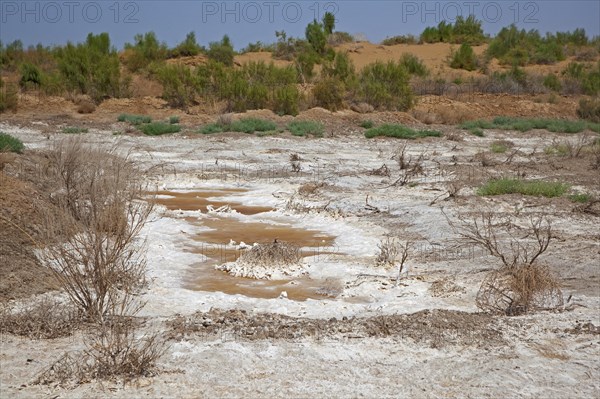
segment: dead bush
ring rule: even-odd
[[[351,110],[358,113],[363,114],[370,113],[374,112],[374,107],[371,105],[367,103],[361,102],[362,103],[352,104],[350,107]]]
[[[301,163],[301,159],[299,155],[295,153],[291,153],[289,157],[289,160],[291,168],[294,173],[299,173],[302,169]]]
[[[97,332],[86,339],[86,349],[81,352],[71,354],[66,352],[61,358],[39,374],[34,383],[44,385],[55,384],[76,386],[97,379],[106,380],[117,378],[128,380],[155,375],[157,371],[156,362],[164,353],[166,349],[166,342],[156,334],[150,334],[141,338],[137,337],[137,325],[131,318],[117,318],[100,326]]]
[[[300,248],[292,244],[275,240],[274,242],[266,244],[257,244],[242,253],[238,260],[239,263],[246,264],[253,266],[271,267],[293,265],[299,264],[302,258]]]
[[[405,269],[404,267],[409,255],[412,243],[407,241],[402,245],[398,245],[395,238],[386,237],[385,240],[381,240],[378,246],[379,251],[375,260],[376,266],[381,267],[390,268],[397,265],[398,269],[396,284],[398,284],[401,276]]]
[[[398,247],[397,249],[395,238],[386,237],[385,240],[381,240],[381,241],[377,246],[379,251],[375,260],[376,266],[385,268],[392,267],[395,265],[398,252]]]
[[[45,298],[20,309],[18,309],[13,306],[3,306],[0,310],[0,332],[36,339],[52,339],[71,335],[82,324],[82,319],[77,309],[70,305],[54,300]]]
[[[96,111],[96,105],[91,101],[80,101],[77,107],[77,112],[81,114],[90,114]]]
[[[317,194],[319,190],[325,186],[325,183],[321,182],[316,183],[314,182],[311,182],[304,184],[298,189],[298,193],[300,196],[307,197],[312,196]]]
[[[59,283],[74,304],[91,320],[102,321],[111,309],[128,307],[132,302],[136,291],[143,285],[145,277],[144,247],[136,241],[152,209],[152,203],[140,200],[145,192],[140,176],[131,163],[125,158],[118,157],[115,153],[94,150],[83,145],[79,138],[59,141],[48,157],[47,176],[58,184],[53,199],[62,211],[58,216],[46,217],[46,244],[40,252],[41,259],[53,272]],[[56,231],[61,231],[65,240],[57,244],[54,235]]]
[[[563,306],[563,296],[558,282],[545,265],[533,264],[523,264],[508,268],[503,268],[488,274],[481,285],[476,297],[476,304],[481,310],[497,313],[503,313],[507,315],[519,315],[534,310],[544,310],[555,309]]]
[[[553,237],[551,223],[545,215],[530,219],[527,227],[518,226],[511,216],[498,216],[489,212],[483,212],[470,218],[458,215],[458,223],[453,222],[446,216],[450,225],[466,244],[481,247],[502,262],[502,267],[488,274],[482,284],[476,298],[477,306],[483,310],[514,315],[538,309],[553,309],[563,305],[562,293],[557,280],[547,268],[537,263],[537,258],[546,251]]]

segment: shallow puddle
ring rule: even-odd
[[[259,298],[276,298],[285,290],[289,299],[301,301],[308,299],[323,299],[327,297],[316,292],[326,286],[326,282],[303,277],[287,280],[258,280],[231,276],[227,273],[215,269],[215,265],[235,261],[244,250],[227,245],[233,240],[237,244],[270,243],[276,239],[280,242],[291,243],[302,248],[303,257],[313,257],[312,261],[317,262],[335,252],[334,243],[335,237],[329,236],[319,231],[299,229],[289,225],[274,225],[269,223],[243,222],[236,218],[216,217],[192,222],[211,229],[197,234],[194,238],[200,244],[189,250],[202,256],[202,261],[195,265],[190,283],[186,288],[205,291],[215,291],[233,295],[238,294]]]
[[[240,213],[246,215],[252,215],[272,211],[273,207],[259,206],[250,206],[234,201],[213,200],[210,198],[221,198],[231,194],[237,194],[247,192],[245,189],[216,189],[218,190],[197,191],[189,192],[157,191],[155,194],[160,197],[155,198],[157,203],[165,206],[170,210],[194,211],[198,210],[206,212],[209,205],[217,209],[223,206],[228,206]]]
[[[302,248],[303,257],[315,257],[310,260],[318,265],[320,259],[325,260],[327,256],[336,253],[335,238],[320,231],[299,228],[276,221],[271,222],[243,222],[243,218],[215,216],[207,218],[184,218],[191,224],[210,229],[196,234],[193,238],[196,244],[189,243],[188,250],[198,255],[199,260],[190,271],[185,288],[199,291],[220,292],[231,295],[237,294],[257,298],[277,298],[284,290],[290,300],[302,301],[309,299],[324,299],[329,297],[324,293],[332,291],[331,282],[311,279],[307,277],[300,277],[287,280],[258,280],[232,276],[225,272],[215,269],[215,265],[235,261],[244,250],[232,245],[232,240],[237,245],[244,243],[250,246],[254,243],[269,243],[275,240],[290,243]],[[206,210],[206,206],[211,205],[216,208],[227,205],[244,215],[251,215],[271,211],[270,207],[247,206],[238,202],[222,200],[229,194],[246,192],[242,189],[184,192],[160,191],[155,194],[168,197],[157,198],[157,202],[173,210]],[[222,198],[217,201],[210,200],[217,197]]]

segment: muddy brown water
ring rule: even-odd
[[[162,196],[168,196],[168,198],[162,197],[156,198],[157,203],[165,206],[170,210],[175,210],[192,211],[197,210],[206,211],[209,204],[216,209],[227,205],[238,212],[244,215],[252,215],[272,211],[273,207],[259,206],[250,206],[234,201],[213,200],[210,198],[221,198],[228,195],[248,192],[244,189],[219,189],[217,190],[198,191],[186,192],[158,191],[154,194]]]
[[[257,298],[277,298],[284,290],[291,300],[302,301],[309,299],[324,299],[329,297],[316,292],[332,286],[329,281],[311,279],[307,277],[299,277],[287,280],[258,280],[232,276],[225,272],[215,269],[218,264],[235,261],[243,250],[229,246],[231,239],[237,243],[243,242],[249,245],[255,243],[269,243],[275,241],[292,243],[302,248],[303,257],[314,257],[317,265],[328,256],[337,252],[335,248],[335,237],[316,230],[302,229],[273,220],[269,222],[244,222],[243,218],[215,216],[201,219],[190,217],[184,218],[188,223],[210,229],[196,234],[192,237],[195,243],[189,243],[187,250],[198,255],[200,260],[189,271],[184,288],[198,291],[219,292],[231,295],[237,294]],[[164,197],[156,198],[156,202],[165,206],[171,210],[206,211],[208,204],[216,208],[227,204],[242,215],[254,215],[274,210],[269,207],[249,206],[239,202],[223,200],[228,195],[242,193],[247,190],[241,189],[213,190],[187,192],[159,191],[155,193]]]

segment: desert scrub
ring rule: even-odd
[[[504,153],[514,146],[515,145],[511,142],[506,140],[500,140],[493,142],[490,147],[490,149],[493,153],[497,153],[499,154]]]
[[[275,123],[271,121],[255,118],[244,118],[232,123],[230,127],[230,131],[248,133],[261,132],[274,131],[277,127]]]
[[[506,178],[494,179],[489,181],[477,190],[477,194],[481,196],[491,196],[507,194],[513,194],[517,193],[530,196],[541,196],[550,198],[562,196],[569,189],[569,185],[558,182],[530,181]]]
[[[69,134],[73,134],[88,133],[88,129],[87,128],[75,127],[65,127],[64,129],[63,127],[62,133]]]
[[[198,133],[205,134],[211,134],[225,132],[241,132],[250,134],[256,132],[272,132],[277,130],[277,126],[274,122],[256,118],[243,118],[234,122],[218,122],[206,125],[199,129]]]
[[[139,125],[152,122],[151,116],[141,115],[126,114],[122,114],[118,116],[117,121],[122,122],[127,122],[133,125]]]
[[[169,123],[172,124],[176,124],[180,123],[180,117],[178,116],[171,116],[169,119]]]
[[[21,140],[10,135],[2,132],[0,132],[0,152],[7,152],[22,153],[25,147]]]
[[[378,137],[380,136],[397,138],[404,139],[413,139],[427,137],[440,137],[441,135],[440,131],[426,130],[415,130],[403,125],[393,124],[385,124],[378,127],[369,129],[365,133],[365,137],[370,138]]]
[[[142,124],[139,128],[144,134],[153,136],[158,135],[168,134],[175,133],[179,132],[181,130],[181,126],[174,124],[170,124],[159,122],[153,122],[155,123]]]
[[[373,121],[371,120],[365,120],[360,123],[360,127],[362,127],[366,129],[370,129],[374,127],[375,125]]]
[[[532,118],[519,118],[502,116],[495,118],[491,121],[480,120],[468,121],[459,125],[462,129],[471,130],[475,128],[488,129],[511,130],[516,130],[522,132],[526,132],[535,129],[545,129],[551,132],[560,133],[579,133],[587,129],[597,132],[600,132],[600,124],[589,122],[582,120],[564,120],[554,119]]]
[[[320,122],[312,121],[292,121],[287,125],[287,129],[295,136],[307,136],[311,135],[317,137],[323,137],[324,130],[324,126]]]
[[[579,193],[571,195],[570,194],[569,198],[572,202],[581,203],[587,203],[591,202],[594,198],[589,194],[582,193]]]

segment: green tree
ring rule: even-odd
[[[307,26],[305,33],[306,38],[308,42],[316,53],[321,56],[325,54],[327,39],[327,37],[322,25],[315,20]]]
[[[207,54],[208,58],[215,61],[219,62],[227,66],[233,66],[235,53],[233,46],[228,35],[224,35],[220,42],[210,42]]]
[[[335,17],[332,13],[328,12],[326,12],[323,18],[323,27],[324,31],[327,36],[332,34],[334,29],[335,29]]]

